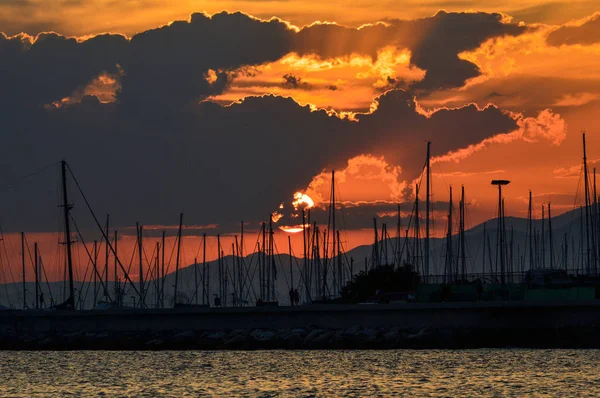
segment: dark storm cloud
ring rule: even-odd
[[[147,224],[174,224],[179,211],[185,211],[186,222],[193,224],[233,224],[242,219],[251,222],[266,218],[282,201],[291,200],[291,193],[306,187],[313,177],[324,169],[344,167],[348,158],[364,153],[391,155],[403,168],[402,178],[411,179],[419,174],[423,163],[423,144],[426,139],[434,140],[434,154],[441,153],[498,133],[512,130],[515,121],[493,108],[478,110],[472,107],[438,112],[428,118],[418,114],[409,94],[402,92],[390,92],[379,99],[379,108],[374,114],[361,116],[359,123],[340,119],[299,105],[291,99],[271,96],[250,98],[228,107],[205,102],[178,113],[164,116],[169,122],[151,123],[125,115],[118,104],[102,104],[94,97],[87,97],[80,103],[53,110],[37,109],[29,120],[19,121],[19,135],[6,137],[0,152],[5,181],[64,157],[69,161],[97,211],[111,213],[115,224],[130,225],[138,220]],[[56,230],[57,175],[47,174],[0,196],[3,207],[13,209],[2,217],[11,228]],[[83,212],[81,200],[73,200],[79,204],[77,212]]]
[[[189,21],[180,21],[135,35],[129,40],[120,35],[100,35],[82,42],[53,33],[41,34],[33,42],[22,36],[10,38],[0,35],[0,85],[3,89],[1,100],[4,105],[11,104],[38,106],[62,99],[88,83],[101,73],[116,73],[119,65],[123,72],[118,99],[125,110],[145,114],[175,110],[223,91],[236,75],[234,71],[274,61],[293,51],[303,54],[316,54],[324,58],[360,53],[375,57],[379,49],[389,45],[411,49],[412,55],[411,64],[428,71],[425,78],[416,88],[431,89],[462,86],[467,78],[479,75],[478,67],[457,57],[460,52],[475,48],[490,37],[520,34],[525,28],[501,22],[501,15],[480,13],[439,13],[432,17],[408,21],[396,20],[357,29],[327,24],[312,25],[297,32],[280,20],[261,21],[241,13],[229,14],[224,12],[210,17],[203,14],[193,14]],[[216,71],[216,81],[209,82],[205,76],[209,69]]]
[[[297,36],[295,47],[299,53],[315,53],[325,57],[339,57],[353,52],[376,57],[377,50],[389,45],[401,48],[409,48],[412,52],[411,64],[427,71],[426,78],[416,86],[427,90],[462,86],[467,79],[478,76],[480,72],[476,65],[458,58],[458,54],[464,51],[474,49],[489,38],[510,35],[518,35],[524,32],[526,28],[513,24],[503,23],[501,14],[473,13],[448,13],[441,11],[432,17],[413,20],[391,20],[384,24],[376,24],[357,29],[330,24],[316,24],[301,30]]]
[[[117,65],[125,56],[128,42],[126,38],[120,35],[100,35],[82,42],[53,33],[45,33],[39,35],[32,43],[28,37],[22,35],[9,38],[0,33],[0,87],[3,91],[0,95],[0,106],[5,107],[33,107],[49,103],[67,97],[76,89],[84,85],[103,72],[117,73]]]
[[[240,13],[231,14],[221,13],[209,17],[203,14],[192,14],[190,21],[178,21],[166,26],[135,35],[131,40],[127,58],[123,65],[125,73],[122,83],[122,89],[118,96],[123,105],[145,111],[149,108],[175,109],[210,95],[221,92],[227,82],[227,75],[222,73],[217,81],[211,84],[205,78],[203,74],[210,69],[234,70],[243,66],[260,64],[277,60],[289,52],[293,31],[284,23],[278,20],[262,21]]]
[[[402,178],[409,180],[421,173],[424,140],[433,140],[434,156],[516,128],[514,120],[492,107],[481,110],[473,107],[439,111],[428,117],[420,114],[410,93],[394,90],[378,98],[378,109],[372,114],[358,115],[359,123],[341,119],[297,104],[291,99],[270,96],[254,98],[226,107],[199,101],[224,89],[236,71],[278,59],[293,50],[327,57],[356,52],[374,55],[377,49],[389,44],[411,47],[414,65],[431,69],[422,87],[461,84],[473,69],[456,77],[452,73],[463,64],[455,55],[494,35],[517,34],[521,28],[501,24],[498,16],[481,14],[439,14],[429,19],[397,22],[392,28],[379,25],[359,30],[325,25],[310,26],[298,33],[279,20],[260,21],[241,14],[195,15],[190,19],[136,35],[129,40],[119,35],[102,35],[82,42],[55,34],[42,34],[32,43],[27,37],[0,38],[0,103],[4,133],[0,154],[1,207],[12,211],[0,215],[9,230],[57,230],[57,175],[49,172],[9,190],[5,181],[15,181],[25,174],[66,157],[98,212],[110,212],[116,225],[129,225],[138,220],[146,224],[174,224],[180,211],[185,211],[186,223],[223,224],[264,219],[295,191],[305,188],[314,176],[326,168],[343,168],[349,158],[366,153],[389,156],[389,162],[402,165]],[[101,73],[123,73],[116,103],[101,104],[96,97],[84,97],[80,103],[53,110],[40,106],[56,101],[80,89]],[[80,198],[75,212],[83,218]],[[214,79],[206,78],[209,70],[215,71]]]
[[[600,42],[600,13],[593,15],[586,23],[579,26],[563,26],[550,33],[547,38],[547,43],[552,46],[569,45],[573,45],[577,44],[586,45],[594,44]]]
[[[386,156],[388,162],[402,165],[405,178],[410,179],[416,177],[422,168],[424,141],[429,140],[433,141],[432,148],[432,156],[442,155],[456,148],[462,148],[497,134],[515,130],[517,126],[515,121],[493,106],[480,110],[474,104],[455,109],[440,109],[428,117],[418,112],[416,103],[412,95],[408,91],[396,90],[388,93],[377,100],[377,113],[358,116],[359,122],[365,132],[374,131],[379,138],[375,141],[363,143],[365,152],[373,151]]]

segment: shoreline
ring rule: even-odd
[[[391,349],[406,348],[423,349],[496,348],[512,347],[525,348],[600,348],[600,301],[576,302],[489,302],[467,303],[358,305],[318,305],[294,307],[198,308],[91,311],[0,311],[0,350],[224,350],[233,349],[250,350],[273,349]]]

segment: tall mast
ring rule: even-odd
[[[292,264],[292,251],[291,238],[288,234],[288,241],[289,259],[289,263],[290,281],[291,289],[294,289],[293,267]],[[293,301],[291,297],[290,298],[290,305],[293,306]]]
[[[182,229],[183,213],[180,213],[178,233],[177,242],[176,265],[175,279],[174,290],[174,307],[177,301],[178,287],[178,282],[180,262],[181,243],[182,235]]]
[[[396,248],[396,255],[398,263],[398,266],[402,266],[401,251],[401,244],[400,246],[401,238],[401,218],[400,207],[400,203],[398,203],[397,206],[397,232],[396,237],[397,235]]]
[[[548,226],[549,232],[550,254],[550,269],[553,269],[554,263],[554,247],[552,226],[551,205],[549,201],[548,206]]]
[[[380,265],[379,256],[380,252],[379,249],[377,223],[377,219],[375,216],[373,219],[374,232],[374,236],[373,257],[373,267],[377,269]]]
[[[210,302],[209,294],[210,292],[209,286],[210,280],[209,268],[207,267],[206,260],[206,232],[203,235],[203,281],[204,279],[203,286],[203,294],[204,292],[203,304],[209,304]]]
[[[420,226],[419,217],[419,186],[420,185],[416,184],[415,208],[415,225],[414,223],[415,231],[414,239],[415,247],[414,251],[415,261],[415,271],[419,272],[419,233]],[[423,268],[424,278],[427,278],[428,276]]]
[[[104,271],[105,277],[104,292],[105,302],[109,301],[108,285],[109,263],[109,244],[108,240],[110,239],[109,236],[109,216],[107,213],[106,224],[105,233],[106,237],[105,254],[105,269]]]
[[[486,245],[487,237],[486,222],[484,222],[483,225],[483,253],[482,270],[482,274],[485,274],[486,254]]]
[[[140,309],[145,307],[145,292],[143,268],[143,245],[142,241],[143,237],[143,227],[138,224],[138,246],[139,268],[139,288],[140,294],[139,305]]]
[[[534,261],[534,254],[533,237],[532,214],[532,194],[530,189],[529,193],[529,197],[528,218],[529,244],[529,248],[530,250],[529,252],[530,256],[529,263],[530,267],[529,268],[530,270],[535,268]]]
[[[99,275],[97,267],[98,259],[98,242],[94,240],[93,249],[93,256],[94,254],[93,265],[94,270],[93,277],[94,284],[93,287],[93,296],[94,300],[93,303],[93,307],[97,304],[98,294],[98,275]],[[101,279],[100,282],[102,282]]]
[[[430,172],[430,151],[431,143],[429,140],[427,143],[426,174],[426,224],[424,258],[424,263],[425,275],[429,275],[429,268],[430,236]]]
[[[600,221],[598,217],[599,216],[598,211],[598,200],[596,188],[596,167],[593,170],[593,193],[594,197],[593,201],[594,205],[593,218],[593,226],[594,226],[593,230],[595,238],[593,239],[594,251],[594,269],[595,273],[597,272],[598,250],[600,250],[600,247],[598,246],[600,238]]]
[[[543,203],[542,206],[542,214],[541,235],[541,239],[542,263],[542,267],[540,268],[546,268],[545,257],[545,207]]]
[[[276,297],[275,293],[276,267],[275,263],[274,246],[274,233],[272,225],[272,215],[270,215],[269,220],[269,239],[270,247],[269,245],[270,251],[270,266],[271,286],[270,298],[273,302]]]
[[[117,303],[117,307],[121,307],[121,303],[122,297],[120,290],[120,285],[118,277],[118,232],[116,229],[114,232],[114,288],[115,302]]]
[[[217,234],[217,241],[218,263],[218,270],[219,292],[219,297],[222,301],[223,299],[223,271],[222,260],[221,251],[220,234]],[[264,250],[264,245],[263,248]]]
[[[336,202],[335,195],[335,170],[332,170],[331,194],[331,198],[332,226],[331,230],[332,236],[332,259],[335,259],[336,255],[336,234],[335,236],[336,231],[335,214],[336,211],[335,206]],[[334,271],[335,276],[335,267],[333,267]],[[335,288],[335,282],[333,287]]]
[[[164,308],[164,296],[165,274],[165,244],[166,238],[165,240],[166,231],[164,230],[162,231],[161,244],[161,287],[160,291],[161,301],[161,308]]]
[[[261,267],[262,271],[261,286],[261,299],[266,300],[267,291],[266,286],[266,278],[267,274],[266,273],[267,269],[266,262],[266,252],[267,248],[266,243],[266,225],[263,221],[262,224],[262,262]]]
[[[69,214],[71,206],[68,201],[66,168],[66,161],[62,159],[61,164],[62,178],[63,208],[65,228],[64,233],[67,255],[67,265],[69,281],[69,296],[67,304],[67,308],[71,309],[75,309],[75,298],[74,289],[73,270],[71,244],[72,246],[71,237]]]
[[[343,285],[343,279],[344,275],[342,263],[342,259],[340,253],[341,253],[340,234],[340,230],[336,231],[337,237],[337,252],[338,274],[338,294],[341,294],[341,290]]]
[[[498,219],[497,238],[498,242],[497,255],[497,259],[499,254],[500,269],[501,277],[501,284],[505,285],[505,247],[504,242],[505,236],[505,229],[503,221],[504,208],[504,204],[502,196],[502,186],[507,185],[511,182],[507,180],[494,180],[491,182],[493,186],[494,185],[498,186],[498,191],[499,195],[498,202]]]
[[[160,244],[157,240],[156,244],[155,273],[155,297],[156,301],[155,304],[155,308],[160,308],[161,304],[161,294],[160,296],[161,288],[161,284],[160,261],[159,257],[160,255]]]
[[[35,308],[39,310],[39,299],[40,295],[39,290],[40,290],[39,281],[39,270],[38,249],[38,244],[36,241],[34,244],[34,254],[35,282],[35,294],[36,292],[35,299]]]
[[[25,255],[25,233],[21,231],[21,246],[22,274],[22,279],[23,301],[23,309],[27,309],[28,308],[26,298],[27,300],[26,293],[26,276]]]
[[[308,281],[308,263],[307,259],[306,224],[306,217],[305,210],[303,207],[302,212],[302,224],[303,246],[303,264],[304,280],[306,299],[308,302],[310,295],[310,284]],[[289,266],[291,267],[291,262]],[[291,268],[290,270],[291,273]],[[292,287],[293,289],[293,284]]]
[[[586,239],[586,258],[587,262],[586,267],[587,274],[589,275],[591,271],[590,246],[590,234],[589,221],[590,217],[589,210],[589,193],[588,170],[587,163],[586,146],[585,131],[582,135],[583,145],[583,152],[584,174],[584,185],[585,207],[585,217]]]
[[[244,222],[242,219],[240,229],[240,240],[238,253],[239,257],[239,274],[240,296],[240,306],[243,306],[242,300],[244,295],[245,279],[243,275],[243,271],[245,267],[244,256]]]
[[[194,285],[195,289],[194,290],[195,304],[198,305],[198,273],[197,268],[198,264],[197,262],[197,258],[194,258]]]
[[[460,220],[460,239],[461,245],[460,249],[461,253],[461,261],[462,279],[466,282],[466,256],[465,233],[465,194],[464,185],[461,188],[461,197]]]
[[[568,244],[567,233],[565,233],[564,236],[564,248],[565,246],[564,255],[564,269],[567,270],[568,270],[568,258],[569,248]]]
[[[453,256],[452,233],[452,195],[452,186],[450,186],[449,197],[448,223],[447,228],[447,237],[446,244],[447,242],[446,253],[446,259],[445,264],[446,272],[446,283],[453,283],[453,264],[454,260]]]

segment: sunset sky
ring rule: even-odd
[[[462,184],[467,192],[468,228],[495,216],[497,197],[491,179],[507,179],[513,182],[504,190],[508,215],[526,216],[528,190],[533,192],[537,218],[542,204],[550,201],[555,215],[581,204],[582,131],[587,131],[589,170],[600,164],[600,9],[597,1],[477,1],[473,0],[377,1],[317,1],[227,0],[223,1],[91,0],[0,0],[0,73],[0,102],[3,140],[0,151],[0,223],[6,238],[0,261],[7,263],[19,252],[18,232],[24,230],[43,244],[47,262],[59,262],[56,252],[60,224],[58,160],[66,158],[100,219],[109,213],[114,227],[129,233],[137,221],[157,231],[167,225],[171,237],[181,211],[187,227],[184,262],[193,262],[202,234],[236,234],[241,220],[252,235],[275,210],[283,216],[276,226],[301,224],[293,204],[295,192],[305,193],[315,202],[314,221],[326,223],[325,205],[329,199],[331,169],[335,169],[345,248],[370,243],[373,216],[394,225],[396,204],[401,203],[403,214],[410,211],[425,159],[426,141],[432,141],[435,236],[443,235],[449,185],[455,187],[455,203]],[[83,201],[71,183],[75,215],[91,241],[99,238]],[[287,234],[278,231],[278,243],[285,249]],[[10,280],[4,263],[2,281]],[[124,253],[135,246],[124,242]],[[293,246],[299,250],[298,233]]]

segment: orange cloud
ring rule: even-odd
[[[224,104],[228,104],[249,96],[270,94],[293,97],[295,101],[303,105],[310,104],[321,109],[335,109],[339,111],[368,111],[376,95],[390,88],[405,87],[410,83],[421,81],[425,75],[425,71],[410,65],[411,53],[407,50],[400,50],[394,47],[388,46],[378,51],[375,59],[364,55],[354,54],[342,57],[325,59],[315,55],[300,56],[295,53],[288,54],[280,60],[250,69],[245,68],[233,73],[234,79],[228,88],[223,93],[208,98],[213,101]],[[303,84],[289,84],[285,76],[297,78]]]

